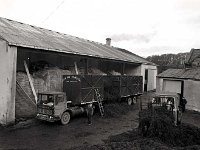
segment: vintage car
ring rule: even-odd
[[[151,103],[152,107],[155,107],[166,106],[166,109],[170,111],[172,111],[172,112],[174,116],[174,121],[175,125],[177,125],[181,123],[182,115],[182,111],[180,103],[180,94],[176,93],[168,92],[164,92],[162,93],[156,93],[156,94],[153,98]]]

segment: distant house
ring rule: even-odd
[[[31,102],[27,103],[21,99],[17,99],[17,97],[23,90],[18,88],[18,83],[17,79],[22,80],[24,84],[30,83],[24,79],[26,78],[21,73],[25,73],[24,61],[26,61],[28,67],[31,72],[38,69],[48,67],[56,67],[60,69],[72,71],[77,70],[83,74],[107,74],[111,72],[122,75],[143,76],[144,84],[144,91],[152,90],[156,88],[156,84],[157,66],[143,58],[126,50],[114,47],[110,45],[111,39],[108,38],[106,44],[103,44],[88,40],[53,31],[33,26],[19,22],[3,18],[0,18],[0,124],[7,124],[13,122],[19,111],[24,111],[28,114],[31,109],[26,109],[22,110],[25,105],[32,105]],[[90,71],[95,68],[97,72]],[[43,84],[41,81],[36,84]],[[54,80],[56,84],[58,80]],[[21,75],[20,79],[18,75]],[[31,91],[25,91],[26,93]]]
[[[157,84],[156,91],[158,92],[163,91],[176,92],[181,94],[181,98],[183,95],[187,100],[188,104],[187,102],[186,108],[191,110],[200,111],[200,49],[192,49],[190,52],[190,54],[185,64],[185,68],[183,69],[169,69],[163,72],[157,76]]]

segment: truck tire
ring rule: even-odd
[[[70,120],[71,116],[69,112],[64,112],[61,117],[61,124],[64,125],[68,124]]]
[[[96,107],[97,106],[93,105],[92,115],[93,117],[94,113]]]
[[[134,97],[133,97],[132,101],[133,99],[133,104],[136,104],[137,103],[137,99],[138,98]]]
[[[128,100],[127,101],[128,105],[132,105],[132,98],[130,97],[126,99]]]

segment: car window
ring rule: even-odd
[[[168,97],[167,102],[174,105],[174,98],[172,97]]]
[[[48,95],[48,102],[53,102],[54,100],[53,95]]]
[[[154,97],[152,102],[157,104],[161,103],[161,98],[159,97]]]
[[[43,101],[47,101],[47,95],[42,95],[41,101],[42,100]]]

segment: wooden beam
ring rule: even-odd
[[[85,59],[85,74],[88,74],[88,59]]]
[[[36,104],[37,104],[37,95],[35,91],[33,83],[29,72],[29,69],[28,69],[26,61],[24,61],[24,64],[25,68],[29,81],[33,94],[34,95]]]
[[[75,70],[76,75],[78,75],[78,71],[77,64],[78,63],[74,62]]]
[[[123,63],[122,66],[122,75],[126,74],[125,73],[125,63]]]

